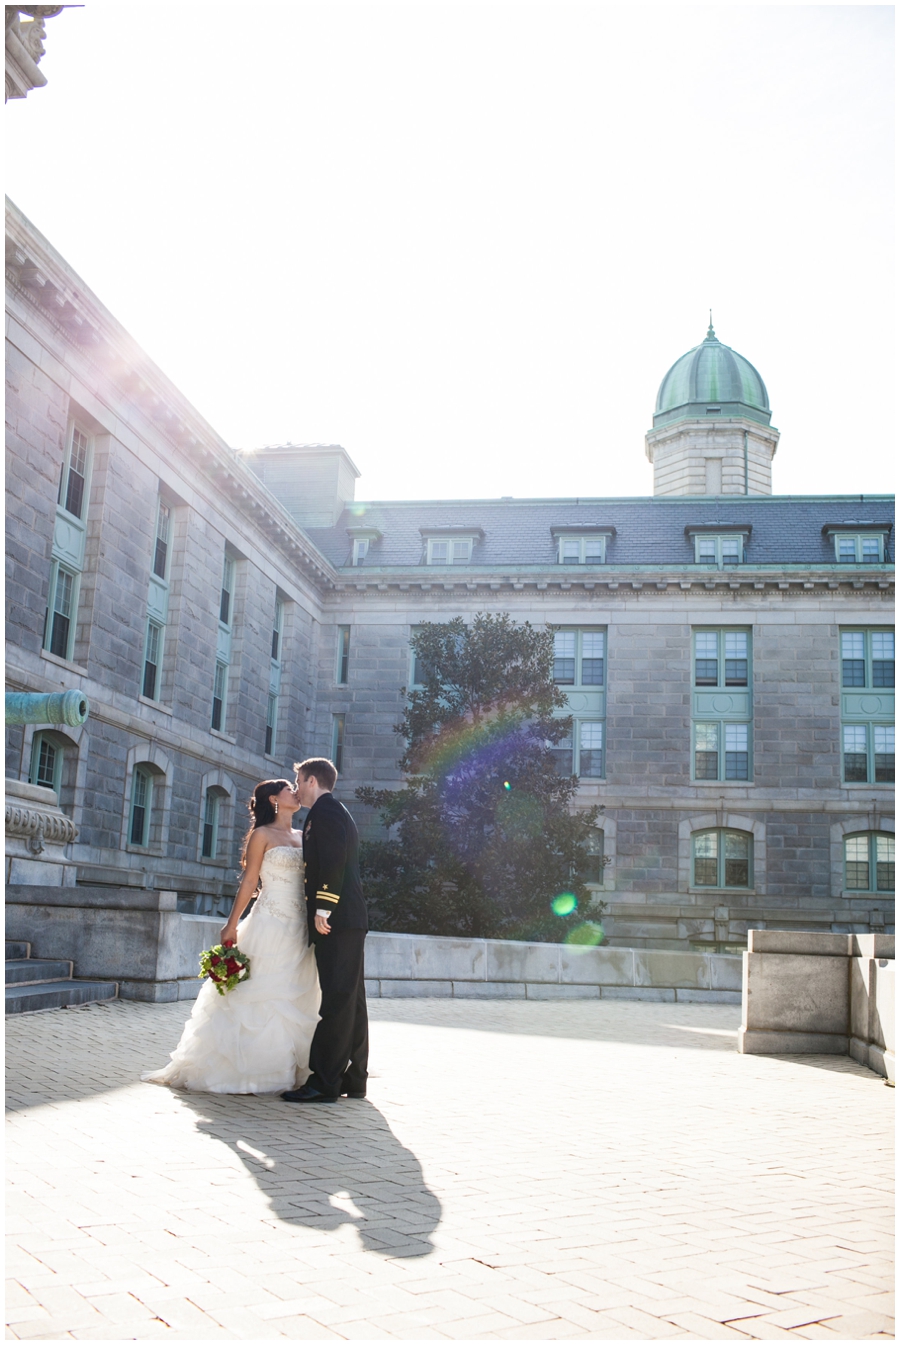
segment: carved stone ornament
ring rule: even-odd
[[[57,845],[64,845],[76,840],[77,830],[72,820],[60,812],[47,810],[7,800],[5,811],[5,832],[7,836],[24,838],[31,853],[38,854],[44,850],[44,841]]]
[[[44,54],[45,19],[58,15],[66,5],[7,5],[5,11],[6,74],[5,99],[25,98],[32,89],[46,85],[47,81],[37,65]]]

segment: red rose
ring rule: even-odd
[[[226,971],[229,976],[234,975],[239,969],[239,964],[233,959],[229,959],[226,965]]]
[[[219,956],[217,955],[211,958],[211,965],[218,965],[221,960]]]

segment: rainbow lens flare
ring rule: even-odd
[[[565,943],[575,950],[586,950],[599,945],[604,937],[604,931],[601,924],[594,922],[586,922],[572,929],[566,936]]]
[[[507,791],[511,791],[512,787],[508,781],[504,781],[503,788]]]
[[[562,917],[567,916],[573,913],[577,907],[577,900],[574,894],[564,892],[556,896],[551,903],[551,908],[555,915]]]

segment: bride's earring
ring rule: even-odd
[[[277,817],[278,813],[278,804],[276,800],[273,805],[275,814]]]

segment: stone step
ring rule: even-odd
[[[7,940],[6,945],[5,957],[8,960],[26,959],[31,957],[31,944],[26,942]]]
[[[72,961],[26,958],[6,960],[6,984],[19,986],[52,983],[73,978],[73,965]]]
[[[68,1007],[118,998],[118,985],[114,982],[100,982],[64,980],[47,984],[6,987],[6,1015]]]

